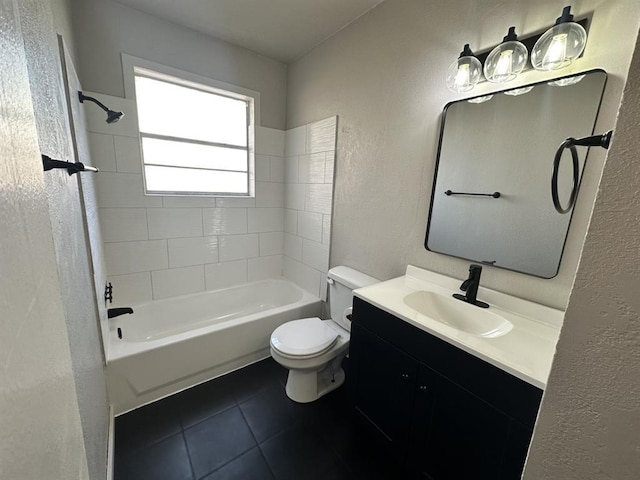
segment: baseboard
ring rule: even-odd
[[[115,450],[114,452],[115,444],[115,429],[114,410],[112,405],[110,405],[109,410],[109,420],[108,441],[107,464],[107,480],[114,480],[114,464]]]

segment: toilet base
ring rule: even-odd
[[[332,368],[334,362],[331,362],[327,367],[320,371],[298,370],[290,370],[288,376],[285,390],[288,397],[292,400],[299,403],[308,403],[316,400],[326,394],[340,387],[345,382],[345,374],[342,368]]]

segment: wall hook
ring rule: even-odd
[[[79,172],[89,171],[90,172],[99,172],[98,168],[86,165],[80,162],[76,162],[74,163],[66,161],[59,160],[55,160],[43,154],[42,159],[44,171],[48,171],[57,168],[63,168],[67,169],[68,174],[72,175]]]

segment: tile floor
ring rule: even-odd
[[[116,418],[115,426],[115,480],[201,480],[333,480],[352,479],[383,480],[396,478],[372,449],[354,426],[345,386],[311,404],[298,404],[288,399],[284,391],[287,372],[270,358]]]

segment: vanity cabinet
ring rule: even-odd
[[[372,436],[405,472],[405,478],[437,480],[465,479],[510,480],[520,478],[542,393],[539,389],[488,363],[358,298],[354,298],[350,350],[351,392],[358,418]]]

